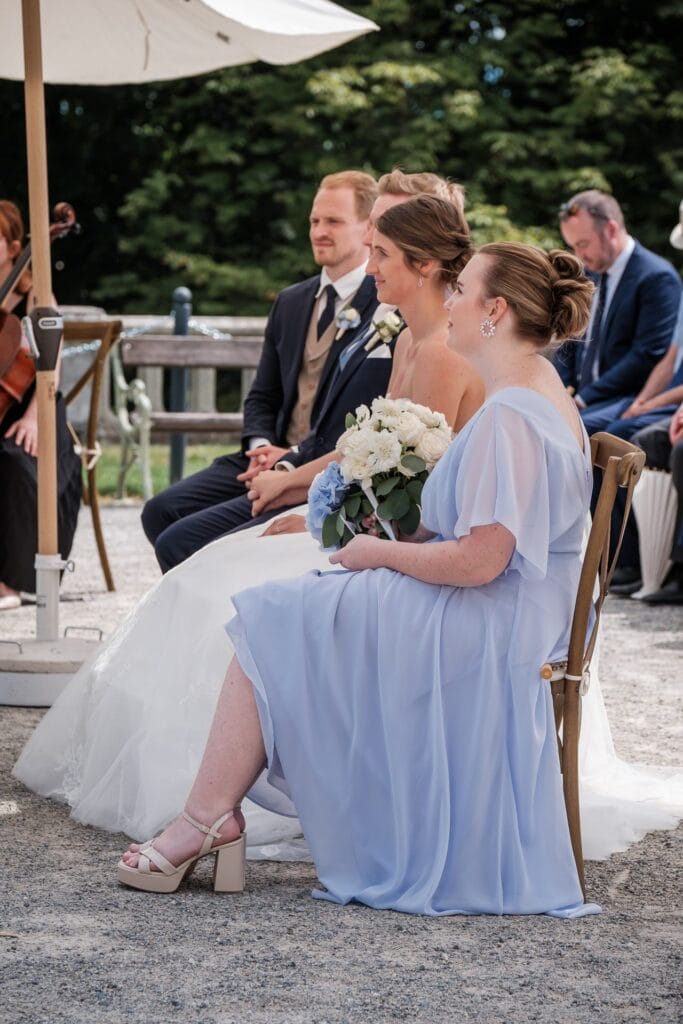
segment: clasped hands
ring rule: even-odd
[[[236,478],[247,485],[247,496],[252,503],[252,516],[257,517],[263,512],[294,504],[307,498],[307,487],[291,487],[288,473],[283,471],[274,471],[272,468],[289,450],[270,444],[248,450],[246,454],[250,461],[247,470]]]

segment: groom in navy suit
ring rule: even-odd
[[[246,497],[245,482],[257,471],[269,468],[304,441],[309,445],[312,428],[334,407],[345,403],[344,413],[387,391],[392,359],[363,360],[364,351],[339,374],[339,356],[356,338],[367,333],[378,303],[373,279],[365,273],[370,212],[377,195],[376,181],[364,172],[348,171],[326,176],[321,182],[310,213],[310,239],[315,260],[322,273],[285,289],[277,297],[269,316],[260,363],[244,408],[244,429],[241,453],[219,457],[210,467],[174,485],[147,502],[142,513],[143,527],[164,573],[213,540],[251,522],[251,504]]]
[[[565,384],[573,389],[575,400],[589,434],[604,429],[628,408],[640,392],[654,366],[667,350],[671,342],[681,291],[681,278],[670,263],[642,246],[627,233],[621,208],[613,197],[596,189],[576,194],[560,208],[560,228],[566,243],[584,263],[596,283],[591,318],[585,340],[565,343],[556,353],[555,364]]]

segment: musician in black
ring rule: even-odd
[[[36,588],[34,562],[37,545],[37,447],[38,432],[35,380],[19,374],[15,376],[11,367],[0,376],[0,613],[20,606],[20,592],[34,593]],[[58,392],[56,403],[57,429],[58,527],[59,552],[64,558],[70,552],[75,532],[81,493],[80,461],[74,452],[72,440],[67,427],[66,414],[62,396]],[[24,233],[21,215],[15,204],[7,200],[0,200],[0,294],[21,252]],[[31,307],[33,300],[30,271],[24,270],[0,304],[0,367],[7,362],[3,357],[3,340],[12,324],[7,315],[21,318]]]

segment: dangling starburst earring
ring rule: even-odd
[[[496,325],[491,318],[486,318],[481,322],[480,327],[480,332],[482,336],[488,338],[492,337],[495,333],[496,329]]]

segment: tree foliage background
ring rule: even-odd
[[[306,221],[316,182],[325,173],[354,166],[379,174],[398,164],[406,170],[434,170],[467,184],[469,219],[477,242],[509,236],[547,244],[559,243],[556,212],[559,202],[581,187],[600,187],[613,191],[624,208],[629,227],[643,243],[682,265],[667,242],[683,191],[683,85],[680,68],[683,10],[678,0],[662,3],[631,0],[518,0],[514,3],[387,0],[342,3],[377,22],[382,30],[304,64],[279,69],[261,64],[229,69],[200,78],[143,87],[47,87],[51,200],[67,199],[75,205],[84,231],[55,250],[55,289],[61,302],[102,304],[112,311],[166,311],[172,289],[182,283],[192,288],[198,313],[263,313],[280,287],[312,272]],[[0,81],[0,193],[26,206],[22,84]]]

